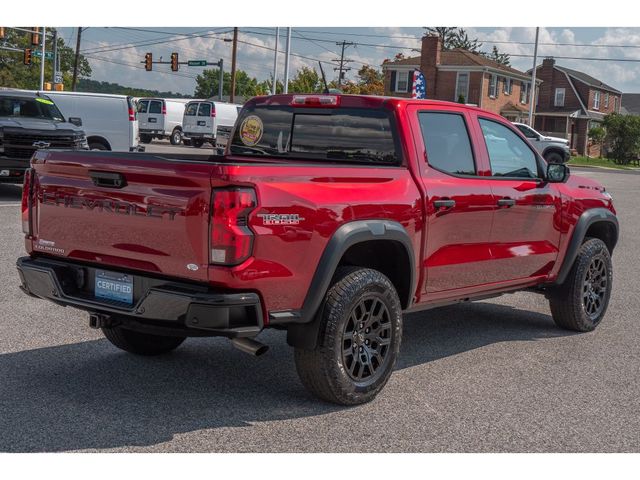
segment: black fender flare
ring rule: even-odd
[[[275,312],[270,315],[271,323],[288,323],[288,331],[287,340],[290,345],[311,349],[315,347],[319,326],[321,305],[340,261],[347,250],[354,245],[371,240],[391,240],[399,243],[404,247],[409,263],[411,278],[407,298],[401,298],[401,303],[409,307],[412,301],[416,286],[416,272],[414,252],[410,236],[400,223],[390,220],[374,220],[353,221],[342,225],[334,233],[327,244],[318,264],[300,312]]]
[[[605,208],[595,208],[587,210],[581,214],[574,228],[573,233],[568,245],[562,265],[554,284],[557,285],[564,283],[574,263],[587,232],[590,226],[597,222],[606,222],[611,223],[614,227],[614,234],[610,248],[612,252],[617,242],[619,235],[619,225],[617,217],[609,210]]]
[[[546,155],[551,152],[554,152],[559,154],[564,158],[562,159],[567,160],[567,152],[560,147],[559,146],[551,145],[544,149],[542,153],[542,157],[546,159]]]

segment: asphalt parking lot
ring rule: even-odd
[[[20,221],[20,187],[0,184],[0,274],[5,284],[1,295],[0,348],[0,452],[122,451],[223,452],[297,451],[314,452],[541,452],[640,452],[640,297],[638,290],[640,219],[640,175],[600,170],[574,170],[573,174],[589,176],[603,182],[614,196],[623,233],[614,256],[614,289],[607,317],[595,333],[577,334],[555,328],[545,298],[524,292],[485,302],[444,308],[406,316],[402,349],[397,368],[385,389],[373,403],[349,409],[321,403],[305,392],[296,375],[292,352],[286,344],[284,332],[268,332],[260,338],[272,348],[266,355],[255,359],[235,349],[224,339],[190,339],[170,356],[143,359],[118,351],[96,331],[89,328],[85,313],[27,297],[19,291],[15,260],[24,253]]]

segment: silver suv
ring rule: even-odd
[[[529,141],[534,148],[543,156],[548,163],[563,163],[568,161],[570,157],[570,151],[567,139],[542,135],[529,126],[525,124],[513,122],[513,123]]]

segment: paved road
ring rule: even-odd
[[[353,408],[341,408],[317,402],[304,391],[296,376],[292,353],[282,332],[269,332],[261,338],[272,347],[267,355],[255,359],[234,349],[223,339],[190,339],[173,354],[160,358],[139,358],[120,352],[88,326],[85,313],[28,298],[18,290],[14,262],[23,253],[19,219],[19,188],[0,185],[0,274],[5,281],[1,298],[0,345],[0,451],[268,451],[354,452],[367,451],[640,451],[640,296],[638,290],[640,219],[640,179],[632,174],[574,170],[604,182],[617,201],[623,233],[614,258],[615,287],[606,321],[592,334],[574,334],[555,328],[543,297],[527,293],[509,295],[493,301],[446,308],[407,316],[399,364],[386,389],[373,403]]]

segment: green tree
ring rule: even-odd
[[[384,95],[384,75],[379,71],[368,65],[363,65],[358,71],[358,84],[360,88],[360,92],[358,93],[369,95]]]
[[[206,69],[196,77],[196,87],[194,94],[194,98],[204,98],[215,97],[218,95],[219,73],[219,69]],[[243,70],[236,70],[236,87],[235,95],[247,98],[252,97],[258,94],[258,82],[255,78],[251,77]],[[224,72],[223,83],[223,95],[230,95],[231,83],[231,76],[230,72]]]
[[[510,58],[508,54],[502,53],[494,46],[491,53],[487,53],[482,50],[483,43],[476,38],[470,39],[465,29],[457,27],[426,27],[426,34],[437,35],[441,38],[444,51],[459,48],[470,51],[474,53],[482,55],[506,66],[510,66]]]
[[[289,92],[294,93],[318,93],[323,91],[323,83],[317,71],[313,68],[303,67],[302,69],[298,70],[292,80],[289,81]]]
[[[495,61],[500,64],[507,66],[510,66],[510,58],[509,54],[499,52],[499,51],[495,45],[494,45],[491,53],[485,56],[490,59]]]
[[[606,141],[611,147],[611,151],[610,155],[615,163],[625,165],[637,157],[640,152],[640,117],[633,115],[622,115],[614,113],[608,115],[604,118],[603,125],[606,131]]]
[[[28,48],[39,51],[41,47],[32,47],[30,41],[30,34],[7,27],[6,32],[7,37],[3,45],[21,50],[17,52],[6,50],[0,50],[0,86],[25,89],[39,89],[40,83],[41,59],[34,56],[31,65],[24,65],[23,49]],[[63,75],[63,81],[66,88],[70,90],[75,54],[74,48],[67,47],[63,39],[59,35],[57,42],[60,70]],[[92,72],[91,67],[86,57],[80,54],[78,72],[80,77],[90,77]],[[45,60],[45,81],[51,81],[53,76],[53,61]],[[47,51],[52,51],[51,39],[47,37]]]

